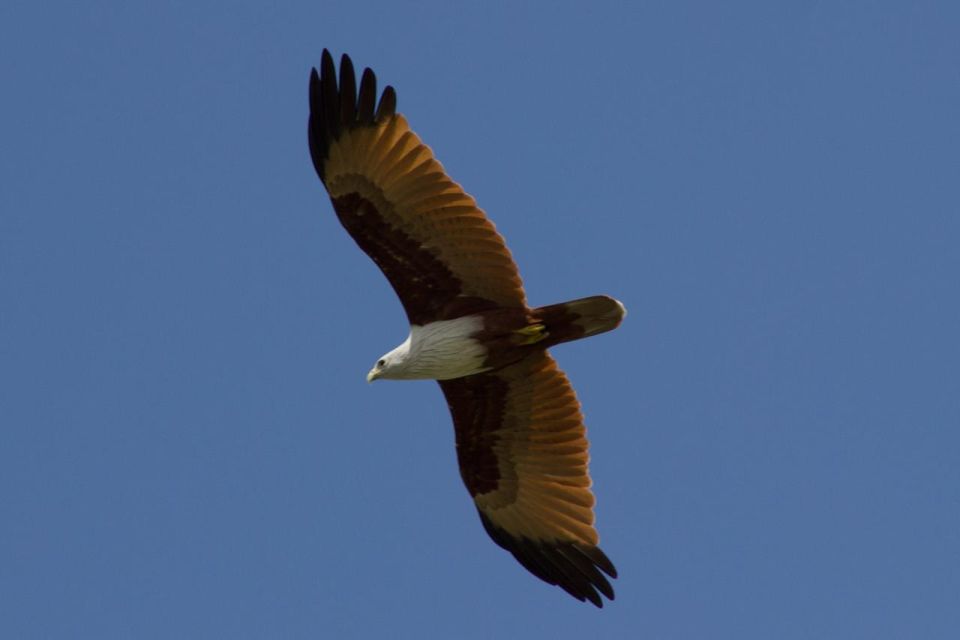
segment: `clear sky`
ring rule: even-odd
[[[960,625],[960,9],[955,2],[517,2],[54,3],[12,2],[0,4],[0,634],[4,638],[955,638]],[[450,419],[437,385],[364,381],[369,366],[406,336],[405,316],[384,278],[339,225],[309,160],[305,136],[307,78],[324,47],[349,54],[398,90],[399,110],[506,235],[534,305],[605,292],[623,300],[631,313],[619,331],[554,350],[585,405],[602,546],[620,569],[616,601],[598,611],[533,578],[486,537],[457,473]]]

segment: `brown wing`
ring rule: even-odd
[[[353,65],[345,54],[341,61],[339,86],[332,57],[324,49],[320,75],[313,69],[310,84],[309,142],[314,165],[329,194],[340,221],[362,249],[377,263],[396,291],[412,324],[422,324],[495,307],[523,307],[526,303],[519,272],[501,236],[468,194],[447,176],[429,148],[411,131],[403,115],[395,113],[396,98],[392,87],[386,87],[375,111],[376,79],[371,69],[364,69],[357,96]]]
[[[485,528],[496,543],[512,553],[525,568],[548,583],[557,585],[575,597],[602,607],[601,593],[612,600],[615,593],[603,573],[616,578],[616,568],[599,548],[592,507],[594,503],[588,471],[588,444],[577,398],[565,375],[545,350],[495,372],[439,382],[452,413],[455,429],[458,460],[463,481],[474,500]]]

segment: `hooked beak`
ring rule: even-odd
[[[370,383],[377,379],[379,377],[380,371],[375,367],[369,371],[366,377],[367,382]]]

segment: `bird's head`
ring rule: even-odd
[[[368,383],[369,383],[379,378],[384,376],[388,368],[387,355],[385,355],[378,360],[374,366],[368,373],[366,379]]]
[[[380,378],[389,379],[404,379],[406,370],[407,358],[409,351],[410,337],[406,341],[391,351],[380,357],[374,366],[367,375],[367,381],[370,382]]]

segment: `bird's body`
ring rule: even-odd
[[[397,347],[380,358],[368,375],[368,382],[379,378],[401,380],[428,379],[445,380],[483,373],[520,360],[532,351],[613,329],[627,313],[620,302],[605,296],[594,297],[531,310],[497,309],[464,315],[456,318],[431,322],[424,325],[412,325],[407,339]],[[585,326],[584,319],[593,323]]]
[[[473,375],[490,369],[485,364],[487,349],[476,337],[483,327],[483,317],[478,315],[468,315],[456,319],[435,321],[422,326],[411,324],[410,333],[405,341],[382,357],[368,375],[368,382],[379,378],[400,380],[430,379],[443,380]]]
[[[358,244],[384,272],[403,304],[411,329],[406,341],[379,359],[367,379],[437,379],[454,421],[457,456],[462,479],[490,536],[534,575],[580,599],[602,607],[601,594],[612,600],[615,593],[606,577],[617,577],[615,567],[597,545],[585,430],[577,396],[547,348],[617,328],[626,313],[622,304],[608,296],[595,296],[542,307],[529,308],[517,268],[501,236],[473,199],[452,181],[396,109],[396,93],[388,86],[378,100],[373,71],[365,68],[358,87],[350,57],[342,57],[339,78],[330,53],[324,50],[320,73],[311,73],[308,135],[313,165],[328,192],[339,220]]]

